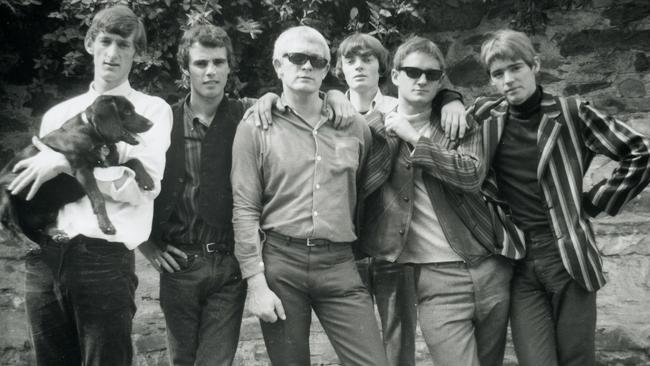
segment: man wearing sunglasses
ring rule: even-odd
[[[396,263],[368,257],[358,260],[357,265],[366,286],[374,297],[381,321],[382,335],[389,363],[398,366],[415,366],[415,344],[417,319],[412,267],[401,263]],[[397,106],[397,99],[382,93],[379,87],[380,80],[389,73],[389,52],[377,38],[365,33],[354,33],[343,40],[337,50],[336,65],[332,71],[333,75],[346,83],[349,88],[345,95],[357,111],[369,119],[376,118],[376,111],[386,114],[394,111]],[[441,123],[446,132],[453,136],[457,134],[462,138],[466,127],[464,115],[465,110],[458,93],[442,88],[433,100],[433,108],[441,111]],[[362,252],[374,253],[372,248],[360,248]]]
[[[435,365],[497,366],[502,364],[506,337],[511,267],[505,258],[491,255],[495,237],[488,209],[479,193],[482,172],[485,168],[480,159],[482,138],[477,129],[471,130],[461,139],[449,140],[439,122],[439,115],[432,111],[432,102],[444,77],[445,63],[442,53],[434,43],[422,37],[412,37],[401,45],[395,53],[391,78],[398,89],[397,109],[387,115],[383,124],[373,120],[369,121],[373,134],[373,151],[368,163],[368,181],[375,185],[366,187],[370,195],[366,201],[364,223],[361,236],[364,248],[372,248],[374,258],[412,265],[414,274],[420,326]]]
[[[247,280],[250,311],[259,317],[268,354],[273,365],[310,365],[309,334],[312,308],[318,317],[342,363],[349,365],[387,366],[387,362],[369,293],[363,284],[355,265],[352,244],[357,238],[355,223],[362,168],[370,148],[370,131],[362,117],[355,114],[355,120],[343,127],[335,128],[319,96],[319,88],[329,69],[330,52],[326,41],[318,31],[305,25],[286,30],[276,40],[273,56],[273,66],[283,86],[283,93],[272,113],[272,126],[267,129],[257,128],[251,118],[241,121],[235,136],[231,177],[234,203],[233,218],[235,237],[235,253],[240,263],[243,278]]]

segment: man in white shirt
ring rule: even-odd
[[[86,35],[85,50],[94,57],[94,78],[88,92],[56,105],[44,115],[40,130],[40,137],[58,128],[66,121],[87,108],[100,95],[124,95],[134,106],[136,112],[153,122],[153,128],[140,135],[140,143],[134,146],[121,142],[117,144],[120,164],[137,157],[156,184],[150,191],[140,189],[134,178],[134,171],[125,167],[95,168],[94,175],[106,200],[106,211],[116,230],[114,235],[105,234],[100,229],[87,196],[61,207],[57,217],[56,228],[70,239],[58,242],[46,237],[41,242],[42,251],[28,256],[26,263],[26,304],[28,320],[38,365],[131,365],[133,351],[130,338],[133,316],[135,312],[134,294],[137,286],[133,249],[148,238],[151,227],[154,199],[159,192],[165,164],[165,152],[169,145],[172,115],[169,105],[160,98],[146,95],[131,88],[128,79],[135,55],[146,48],[146,37],[143,24],[131,10],[124,6],[114,6],[103,10],[96,14]],[[59,174],[72,174],[71,168],[64,156],[44,146],[37,138],[33,142],[42,152],[18,163],[14,169],[21,172],[8,188],[15,194],[32,184],[27,199],[31,199],[43,183]]]

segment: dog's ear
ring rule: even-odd
[[[113,101],[113,96],[102,95],[97,98],[93,104],[89,107],[90,113],[87,112],[87,117],[93,124],[97,130],[98,133],[104,138],[106,143],[114,143],[121,140],[123,132],[119,113],[115,104]]]

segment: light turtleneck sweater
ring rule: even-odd
[[[433,263],[462,261],[461,257],[454,252],[445,236],[433,206],[423,178],[421,169],[414,168],[413,173],[413,210],[406,243],[403,251],[397,259],[397,262],[406,263]],[[419,133],[423,137],[429,138],[432,134],[431,117],[431,107],[423,112],[411,115],[402,114]],[[405,159],[401,153],[399,160]]]

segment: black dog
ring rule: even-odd
[[[19,238],[24,239],[24,234],[31,240],[22,240],[33,249],[37,248],[33,242],[39,242],[43,235],[51,235],[48,231],[53,225],[59,210],[65,204],[76,201],[87,194],[89,198],[101,230],[107,234],[115,234],[115,229],[107,215],[104,198],[98,188],[93,173],[93,167],[104,167],[117,165],[119,158],[115,147],[116,143],[122,141],[132,145],[139,144],[134,135],[151,129],[152,122],[135,112],[132,104],[124,96],[100,96],[86,110],[67,121],[58,129],[41,138],[42,142],[54,150],[63,154],[69,162],[75,177],[65,174],[60,174],[42,185],[30,202],[25,199],[29,186],[16,196],[7,191],[7,187],[17,175],[11,171],[17,162],[35,155],[40,151],[31,144],[19,152],[0,172],[0,222]],[[141,189],[151,190],[154,183],[138,159],[132,159],[123,164],[134,170],[136,181]]]

